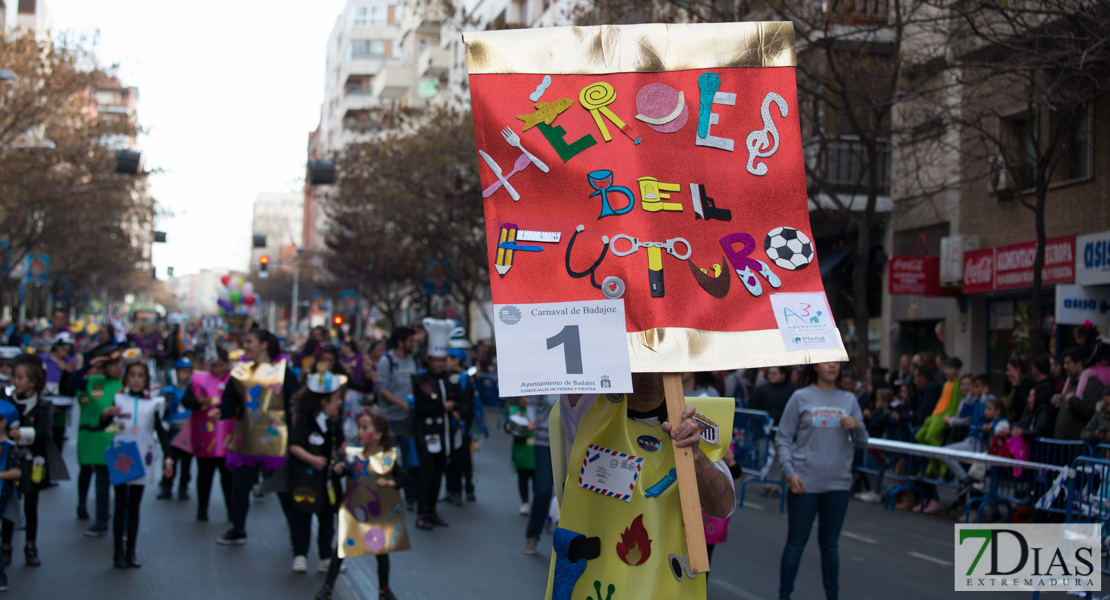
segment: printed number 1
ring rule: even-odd
[[[583,374],[581,343],[578,325],[567,325],[556,335],[547,339],[547,349],[553,349],[563,344],[564,350],[564,356],[567,374]]]

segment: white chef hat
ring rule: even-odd
[[[428,346],[427,351],[427,356],[432,357],[446,357],[450,339],[455,335],[463,335],[466,331],[461,327],[457,327],[455,321],[429,318],[423,319],[423,325],[427,333]]]

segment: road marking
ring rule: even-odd
[[[954,564],[952,562],[941,559],[924,554],[912,551],[907,553],[907,554],[916,558],[931,562],[944,566],[951,566]]]
[[[709,580],[709,582],[728,591],[745,600],[763,600],[762,598],[746,591],[731,583],[724,581],[717,577]]]
[[[745,500],[744,504],[740,506],[743,508],[752,508],[758,510],[764,510],[764,507],[758,504]]]
[[[880,542],[875,539],[850,532],[842,530],[841,534],[846,537],[859,541],[871,544],[877,544]]]

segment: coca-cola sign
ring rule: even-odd
[[[889,258],[888,269],[888,290],[891,295],[947,296],[959,295],[959,288],[945,288],[940,285],[939,275],[940,267],[940,256],[893,256]]]
[[[1033,266],[1036,250],[1036,242],[1027,242],[988,249],[966,252],[964,262],[964,294],[1001,290],[1025,289],[1031,287],[1034,273]],[[1046,240],[1044,265],[1042,271],[1042,285],[1052,285],[1072,282],[1075,276],[1074,235]]]

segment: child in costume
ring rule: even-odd
[[[115,430],[114,443],[133,442],[137,445],[144,469],[144,476],[115,486],[115,512],[113,520],[114,566],[121,569],[142,567],[136,557],[136,548],[141,502],[145,486],[157,483],[157,471],[155,467],[153,438],[156,433],[164,458],[163,475],[169,477],[173,471],[173,461],[169,453],[169,434],[162,424],[165,411],[165,397],[151,398],[149,393],[150,379],[149,368],[145,362],[136,362],[126,366],[123,391],[115,396],[113,405],[104,410],[100,421],[106,426],[114,422]],[[123,541],[126,527],[126,549]]]
[[[236,423],[235,419],[220,420],[218,407],[230,376],[230,364],[226,350],[218,348],[217,359],[210,364],[210,373],[196,372],[182,399],[182,405],[191,412],[186,428],[193,454],[196,458],[198,467],[197,480],[197,521],[207,522],[213,479],[218,470],[226,509],[230,519],[231,511],[231,476],[226,463],[228,445]]]
[[[332,502],[329,496],[329,469],[338,449],[343,443],[343,434],[337,418],[342,408],[344,399],[341,390],[348,379],[344,376],[326,372],[310,375],[306,380],[307,389],[303,389],[296,395],[297,416],[290,435],[288,472],[289,488],[294,501],[291,520],[294,557],[293,572],[304,573],[307,569],[306,558],[311,536],[312,515],[316,514],[318,522],[319,572],[327,572],[332,556],[334,530]]]
[[[534,492],[536,485],[535,479],[536,469],[536,463],[534,449],[534,432],[530,430],[526,411],[527,397],[518,397],[517,405],[508,407],[508,418],[506,422],[506,431],[513,436],[513,442],[511,448],[511,464],[517,474],[518,484],[518,489],[522,504],[519,511],[521,515],[529,516],[531,507],[529,487],[530,481]]]
[[[336,472],[344,471],[349,474],[347,491],[340,505],[337,556],[330,563],[325,584],[318,593],[315,600],[331,600],[334,585],[342,566],[343,558],[370,554],[376,555],[379,584],[379,600],[396,600],[389,583],[390,569],[389,553],[410,549],[405,523],[405,509],[400,492],[408,473],[400,464],[400,454],[394,445],[388,420],[378,412],[364,410],[357,419],[359,448],[347,447],[344,462],[336,465]]]
[[[19,414],[15,406],[6,401],[0,400],[0,517],[6,513],[9,503],[14,501],[14,497],[16,482],[22,477],[21,464],[16,446],[9,438],[9,430],[19,427]],[[7,576],[4,570],[4,561],[0,560],[0,592],[9,590]]]
[[[122,353],[116,343],[108,342],[98,346],[88,352],[85,366],[73,375],[71,381],[73,388],[79,392],[79,426],[77,448],[77,457],[79,466],[77,515],[79,520],[89,519],[86,503],[90,485],[95,475],[95,493],[96,511],[94,524],[84,533],[88,537],[102,536],[107,533],[110,514],[110,495],[111,485],[104,452],[112,445],[113,431],[101,424],[101,417],[105,409],[113,405],[115,396],[122,388]]]
[[[48,486],[52,478],[62,480],[69,479],[63,463],[51,436],[53,424],[53,406],[41,398],[47,378],[40,357],[25,353],[15,359],[13,369],[13,388],[10,399],[19,413],[20,428],[9,431],[9,437],[18,445],[22,474],[19,485],[25,517],[25,559],[28,566],[41,566],[37,550],[38,514],[39,493]],[[3,551],[5,558],[11,555],[14,524],[4,520],[2,531]]]
[[[44,394],[54,406],[53,441],[60,453],[65,442],[69,416],[72,410],[76,393],[70,384],[70,377],[76,368],[77,362],[74,352],[75,340],[73,334],[68,331],[62,331],[54,336],[50,352],[41,354],[46,374],[46,386]]]
[[[190,387],[193,376],[193,362],[187,358],[179,358],[174,364],[176,379],[176,385],[167,386],[163,391],[167,401],[166,412],[166,421],[170,428],[170,438],[171,442],[181,433],[190,416],[190,410],[182,404],[183,397]],[[178,499],[189,500],[188,487],[191,477],[191,467],[193,454],[177,446],[171,446],[170,451],[176,467],[176,471],[180,473],[178,488]],[[175,473],[162,480],[160,486],[161,490],[157,498],[158,500],[172,499],[172,490]]]

